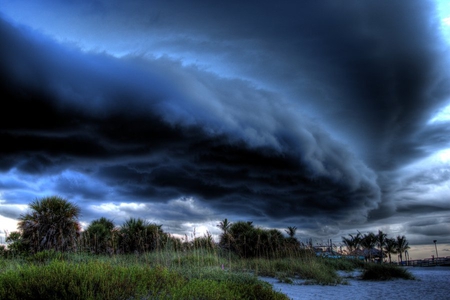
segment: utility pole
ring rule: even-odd
[[[434,244],[435,244],[436,258],[440,257],[438,256],[437,245],[436,246],[437,240],[433,240]]]

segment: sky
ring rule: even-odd
[[[283,230],[289,226],[297,226],[297,238],[303,241],[311,238],[318,243],[330,239],[339,244],[343,235],[381,230],[390,236],[405,235],[411,246],[411,258],[431,257],[435,250],[432,240],[438,240],[439,256],[450,256],[450,2],[437,0],[259,1],[143,1],[94,0],[72,1],[50,0],[36,1],[0,0],[0,96],[4,105],[0,112],[0,220],[3,232],[15,230],[17,217],[27,212],[28,203],[46,196],[59,195],[78,205],[82,213],[80,220],[85,228],[92,220],[105,216],[119,225],[129,217],[139,217],[162,225],[166,232],[183,235],[221,234],[216,224],[223,219],[252,221],[258,226]]]

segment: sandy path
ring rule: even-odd
[[[408,268],[417,280],[401,280],[401,279],[389,281],[363,281],[355,279],[348,279],[349,285],[329,286],[305,285],[293,285],[278,283],[277,279],[269,278],[260,278],[271,283],[274,289],[285,294],[293,300],[302,299],[393,299],[398,300],[409,299],[419,299],[423,300],[436,299],[450,299],[450,267],[430,267],[428,268]]]

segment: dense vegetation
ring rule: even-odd
[[[382,265],[375,269],[371,264],[358,260],[317,257],[311,246],[301,245],[295,237],[296,227],[287,227],[286,238],[280,230],[257,228],[251,222],[240,221],[232,223],[225,219],[217,225],[222,231],[219,242],[215,242],[209,233],[204,236],[182,241],[163,231],[162,225],[147,222],[141,219],[130,218],[117,228],[111,220],[103,217],[93,221],[84,232],[78,222],[79,208],[61,197],[48,197],[30,203],[31,212],[20,217],[18,230],[7,235],[8,249],[0,249],[0,299],[207,299],[287,299],[283,295],[272,290],[270,285],[257,279],[257,275],[277,277],[284,282],[291,282],[295,278],[300,278],[314,284],[332,285],[346,283],[335,271],[340,270],[366,269],[362,278],[373,279],[388,279],[392,277],[409,278],[408,274],[394,266]],[[360,249],[365,245],[361,241],[352,251]],[[357,243],[355,238],[351,243]]]

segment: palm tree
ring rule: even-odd
[[[84,233],[85,238],[87,241],[89,248],[89,250],[97,254],[109,252],[113,247],[112,243],[114,223],[110,220],[103,217],[93,221],[88,227]]]
[[[221,240],[221,244],[228,242],[232,251],[233,251],[242,257],[249,257],[254,254],[253,241],[255,241],[254,245],[258,245],[258,234],[255,234],[255,229],[251,222],[239,221],[231,225],[228,231],[229,235],[223,237],[230,240]]]
[[[391,263],[391,254],[395,254],[397,253],[396,248],[397,250],[397,244],[396,240],[392,238],[387,238],[385,242],[384,247],[385,252],[388,254],[389,259],[389,263]]]
[[[372,255],[373,249],[374,249],[377,242],[377,238],[373,232],[369,232],[368,234],[364,234],[361,240],[361,246],[365,249],[367,253],[365,255],[369,260],[370,262],[372,259]]]
[[[18,228],[22,231],[23,240],[30,248],[32,252],[52,249],[58,251],[67,251],[75,248],[77,240],[81,227],[78,222],[78,218],[80,214],[80,208],[63,198],[56,196],[52,196],[36,200],[29,204],[31,212],[21,216],[19,219]]]
[[[288,238],[285,240],[287,245],[288,245],[299,248],[300,247],[300,243],[299,242],[295,236],[297,228],[298,227],[293,226],[290,226],[284,231],[288,234]]]
[[[342,238],[343,243],[347,248],[348,252],[351,253],[355,251],[356,250],[358,250],[361,244],[361,233],[359,232],[354,236],[351,234],[349,234],[349,238],[343,237]]]
[[[161,225],[150,223],[140,218],[130,218],[121,225],[119,239],[119,247],[126,253],[140,253],[157,249],[163,246],[168,240],[168,238],[161,228],[163,226]]]
[[[222,234],[220,236],[219,244],[220,246],[228,249],[231,247],[231,243],[232,237],[229,232],[232,225],[233,224],[227,220],[229,219],[225,218],[224,220],[220,222],[217,226],[218,227],[222,230]]]
[[[288,234],[289,239],[290,238],[294,238],[296,233],[297,227],[293,226],[290,226],[286,228],[288,229],[284,231]]]
[[[377,241],[379,248],[381,257],[380,262],[381,263],[383,263],[383,248],[386,243],[386,239],[387,235],[380,230],[378,230],[378,234],[376,236]]]
[[[230,223],[227,219],[226,217],[224,220],[220,222],[217,226],[218,227],[223,231],[223,234],[227,234],[230,228],[232,223]]]
[[[402,236],[398,235],[396,239],[396,250],[399,254],[400,258],[400,262],[402,263],[403,256],[402,254],[410,248],[408,243],[404,235]]]

